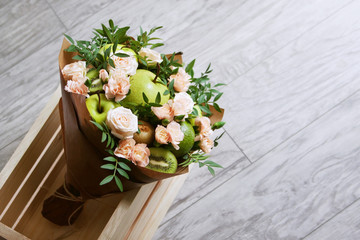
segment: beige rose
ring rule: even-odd
[[[108,71],[111,73],[115,71],[119,70],[123,71],[126,75],[130,75],[130,76],[135,74],[138,66],[138,64],[137,60],[135,56],[131,55],[128,57],[118,57],[114,55],[113,54],[110,58],[113,60],[115,68],[110,65],[108,65]],[[123,53],[128,54],[128,55],[132,53],[126,52],[122,51],[117,51],[117,53]]]
[[[121,72],[114,72],[114,74],[111,74],[109,80],[108,78],[108,83],[103,86],[105,93],[106,98],[109,99],[115,98],[115,101],[118,102],[125,98],[130,88],[130,84],[129,77],[125,74]]]
[[[171,75],[169,79],[168,80],[170,83],[173,79],[174,81],[174,87],[175,91],[181,92],[185,92],[189,89],[191,76],[185,72],[184,68],[179,68],[178,73],[174,75]]]
[[[83,83],[75,81],[69,80],[68,79],[67,84],[64,89],[69,92],[83,95],[87,97],[89,97],[88,93],[89,91],[88,87]]]
[[[145,167],[148,165],[149,161],[150,151],[147,146],[146,144],[136,144],[133,149],[131,160],[134,164],[139,166],[141,167]]]
[[[179,148],[178,144],[184,139],[184,134],[181,130],[181,128],[180,124],[174,121],[171,121],[167,126],[167,130],[170,136],[170,141],[173,146],[177,151]]]
[[[155,131],[155,138],[158,143],[163,144],[168,144],[166,143],[170,142],[170,135],[168,131],[164,126],[160,125],[158,125]]]
[[[157,117],[157,118],[161,120],[164,119],[169,119],[167,120],[172,121],[174,116],[172,107],[171,107],[169,103],[165,103],[163,106],[159,107],[151,107],[151,109]],[[169,102],[171,101],[172,102],[170,99]]]
[[[108,111],[107,116],[106,122],[107,126],[111,129],[111,133],[115,136],[120,139],[132,138],[134,133],[138,130],[138,120],[137,116],[132,113],[131,110],[123,107],[118,107]]]
[[[195,120],[195,125],[198,126],[199,126],[200,130],[200,135],[199,133],[200,139],[206,138],[204,137],[209,137],[213,132],[212,128],[211,130],[211,126],[210,119],[207,117],[197,117]]]
[[[76,81],[84,79],[86,76],[86,62],[84,61],[78,61],[73,63],[65,65],[63,69],[62,68],[62,73],[64,77],[65,80],[71,80]]]
[[[212,148],[213,148],[214,144],[214,143],[210,138],[206,137],[202,139],[201,140],[199,145],[201,150],[205,153],[210,153]]]
[[[141,48],[141,51],[140,49],[139,54],[141,57],[146,59],[147,63],[149,66],[153,66],[157,64],[162,62],[161,54],[156,51],[149,48]]]
[[[99,77],[104,83],[107,79],[108,81],[109,76],[108,72],[104,69],[101,69],[99,72]]]
[[[119,141],[118,147],[115,149],[114,154],[119,157],[127,159],[130,159],[132,155],[133,149],[136,143],[134,139],[130,138],[126,139],[124,139]]]
[[[177,116],[184,115],[186,119],[191,112],[192,112],[194,105],[194,103],[190,95],[185,92],[180,92],[182,93],[176,93],[173,102],[172,106],[174,113],[175,116]]]

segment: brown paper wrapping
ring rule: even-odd
[[[104,164],[103,158],[109,156],[105,150],[105,144],[101,142],[101,132],[95,125],[90,122],[91,118],[85,103],[86,97],[82,95],[67,92],[64,90],[65,82],[61,69],[66,65],[75,61],[71,58],[75,55],[65,51],[71,44],[64,38],[59,57],[59,65],[62,94],[62,98],[60,101],[60,108],[61,122],[67,168],[64,185],[58,189],[56,193],[45,201],[43,207],[43,216],[54,223],[61,225],[66,225],[71,224],[75,221],[81,210],[84,203],[87,199],[97,198],[108,194],[120,192],[114,181],[101,186],[98,184],[108,175],[110,171],[99,167]],[[139,187],[144,184],[167,178],[186,173],[188,172],[188,167],[179,167],[175,174],[162,173],[136,166],[130,162],[126,162],[131,169],[129,173],[130,181],[120,176],[125,191]],[[223,113],[215,111],[211,118],[212,122],[221,121]],[[181,62],[181,55],[176,55],[176,58]]]

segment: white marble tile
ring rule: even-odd
[[[63,22],[67,29],[71,29],[77,25],[81,26],[90,16],[97,15],[97,13],[103,9],[109,9],[115,6],[120,15],[121,11],[121,5],[120,1],[116,2],[109,0],[86,1],[70,0],[64,0],[60,1],[56,0],[47,0],[56,14],[62,22]]]
[[[36,0],[34,1],[12,1],[8,3],[0,8],[0,23],[1,40],[0,51],[0,73],[1,73],[16,65],[25,58],[29,56],[34,52],[42,48],[45,44],[59,36],[63,33],[65,29],[63,25],[50,8],[45,0]],[[19,70],[22,66],[17,66]],[[2,83],[6,79],[1,79]],[[11,81],[17,81],[17,79],[13,80]]]
[[[360,104],[360,92],[358,92],[289,140],[263,158],[244,170],[199,201],[160,227],[154,239],[290,239],[299,239],[305,236],[321,224],[360,197],[360,161],[360,144],[358,140],[360,133],[360,112],[356,110]]]
[[[325,239],[329,240],[348,239],[360,239],[360,200],[358,200],[351,205],[342,212],[320,227],[306,237],[304,238],[307,240],[312,240]]]
[[[225,128],[253,162],[309,124],[355,91],[360,88],[360,73],[358,61],[360,57],[360,46],[358,42],[360,35],[359,27],[360,17],[357,13],[360,8],[360,2],[355,2],[337,13],[334,17],[316,27],[240,77],[224,88],[223,105],[227,112],[225,119],[228,123]]]
[[[214,178],[205,167],[200,168],[195,163],[192,169],[182,188],[178,194],[171,207],[162,222],[166,222],[173,217],[199,200],[221,184],[246,167],[250,165],[250,163],[226,133],[219,142],[219,146],[210,153],[211,157],[208,159],[223,166],[225,168],[214,168],[216,171],[216,175]],[[221,130],[218,130],[213,134],[218,135]]]

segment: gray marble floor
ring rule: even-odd
[[[111,18],[119,25],[128,25],[132,27],[131,33],[137,33],[140,26],[148,28],[160,25],[165,26],[159,33],[165,42],[162,52],[183,51],[185,62],[197,58],[196,71],[202,71],[210,61],[214,69],[211,77],[213,81],[228,83],[222,88],[225,93],[221,102],[226,111],[226,132],[219,148],[213,152],[212,158],[224,166],[214,179],[203,169],[194,168],[153,239],[360,239],[360,43],[360,2],[347,0],[318,0],[308,1],[286,0],[226,0],[170,1],[166,0],[130,1],[39,0],[29,1],[13,1],[1,0],[0,5],[0,29],[1,33],[0,58],[1,103],[0,108],[0,170],[4,166],[58,85],[58,73],[57,56],[65,32],[77,39],[90,37],[91,29]]]

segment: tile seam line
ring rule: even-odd
[[[244,151],[233,138],[230,134],[225,128],[226,127],[223,127],[224,131],[229,137],[236,146],[245,157],[251,165],[253,163],[250,159],[246,154]]]
[[[253,69],[255,68],[265,61],[270,58],[295,41],[306,34],[307,33],[314,29],[321,24],[331,17],[333,16],[345,8],[352,3],[356,1],[354,0],[353,0],[339,8],[323,19],[318,22],[314,25],[306,30],[296,37],[294,39],[290,40],[281,47],[276,50],[272,53],[256,63],[248,69],[243,72],[244,73],[239,74],[237,79],[232,80],[226,84],[228,85],[235,81],[249,72]]]
[[[288,140],[293,137],[295,136],[310,125],[316,122],[316,121],[324,116],[340,105],[348,99],[350,98],[359,92],[360,92],[360,89],[357,89],[357,90],[341,101],[337,104],[332,107],[328,110],[312,121],[304,127],[299,130],[289,137],[284,141],[277,145],[266,153],[266,154],[262,156],[252,163],[247,166],[243,168],[238,172],[237,172],[232,176],[228,179],[226,180],[220,185],[214,188],[202,197],[201,198],[197,200],[189,206],[185,208],[181,211],[169,219],[165,222],[161,224],[160,224],[159,228],[163,225],[164,225],[172,219],[176,218],[175,217],[195,204],[222,186],[236,176],[248,168],[254,165],[252,164],[260,160],[276,148],[283,144]],[[235,232],[233,235],[236,234]]]
[[[54,14],[56,17],[60,22],[63,26],[65,29],[67,33],[68,29],[68,28],[58,15],[56,11],[55,11],[53,7],[49,2],[50,1],[46,0],[46,2],[51,10]]]
[[[331,217],[316,227],[303,237],[300,239],[305,239],[312,235],[314,233],[319,229],[325,225],[333,219],[339,215],[347,209],[349,208],[360,200],[360,198],[358,198],[353,201],[353,202],[346,206]]]

